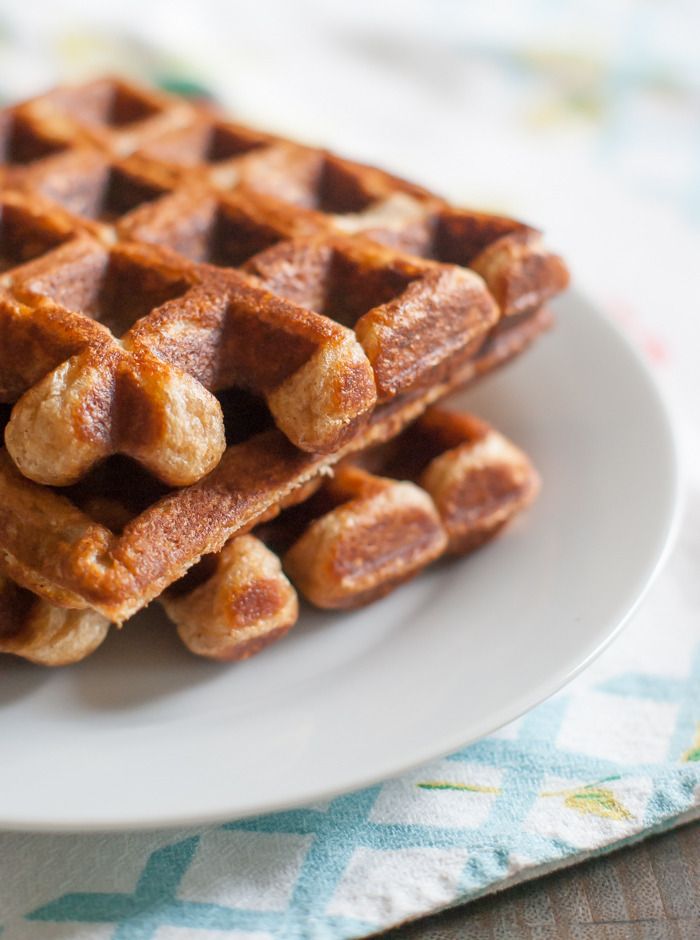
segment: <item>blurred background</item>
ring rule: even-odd
[[[481,4],[452,0],[353,0],[352,4],[318,0],[236,2],[156,0],[93,2],[6,2],[0,2],[0,92],[7,101],[33,93],[55,82],[108,71],[130,74],[175,90],[214,95],[243,121],[337,149],[345,155],[386,166],[464,203],[517,215],[547,230],[548,240],[568,257],[577,283],[623,323],[659,365],[674,355],[691,355],[683,340],[685,311],[699,297],[700,213],[700,4],[695,0],[527,0]],[[673,313],[673,329],[667,333],[663,326]]]

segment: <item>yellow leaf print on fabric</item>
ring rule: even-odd
[[[564,805],[582,815],[592,815],[602,818],[607,818],[620,821],[634,817],[609,788],[592,784],[578,789],[548,792],[539,794],[543,797],[564,797]]]
[[[613,791],[601,784],[619,778],[613,777],[577,788],[539,793],[540,798],[563,798],[564,806],[582,815],[592,815],[619,821],[633,818],[633,815],[615,795]],[[416,784],[417,788],[433,791],[451,791],[495,795],[501,795],[502,791],[500,787],[436,780],[431,781],[421,781]],[[697,758],[692,759],[700,759],[700,749]]]
[[[700,721],[696,726],[696,730],[693,745],[686,751],[682,754],[682,760],[686,762],[695,762],[700,761]]]

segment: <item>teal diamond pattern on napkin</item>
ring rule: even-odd
[[[633,840],[645,831],[661,829],[696,805],[695,793],[700,784],[700,762],[692,759],[696,716],[700,715],[700,651],[685,680],[623,672],[576,695],[561,694],[499,733],[403,777],[320,805],[227,824],[154,850],[131,893],[68,893],[26,914],[30,922],[114,925],[113,940],[159,940],[163,928],[192,928],[214,937],[225,931],[314,940],[360,937],[409,915],[455,904],[508,880]],[[586,711],[593,696],[611,695],[638,708],[661,708],[659,722],[671,715],[664,761],[631,763],[574,751],[561,737],[573,712]]]

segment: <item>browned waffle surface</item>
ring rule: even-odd
[[[209,554],[159,599],[186,646],[197,655],[219,660],[244,660],[282,637],[296,622],[300,606],[293,585],[311,602],[323,608],[351,608],[372,602],[408,580],[445,553],[464,554],[487,542],[534,500],[540,484],[536,473],[526,455],[497,431],[470,415],[432,408],[396,439],[341,462],[332,477],[299,489],[251,532],[233,537],[219,554]],[[4,576],[0,578],[0,650],[51,666],[78,661],[91,653],[106,637],[108,620],[93,610],[66,610],[30,593]],[[105,472],[93,488],[85,488],[82,496],[93,515],[117,527],[127,524],[144,496],[132,492],[129,506],[115,498],[114,480]]]
[[[93,652],[104,641],[109,629],[109,621],[94,610],[71,610],[57,606],[19,586],[0,572],[0,653],[12,654],[42,665],[58,666],[70,664],[82,660]]]
[[[230,445],[216,469],[196,485],[170,491],[152,481],[153,499],[122,529],[114,530],[95,520],[85,509],[83,494],[93,481],[88,478],[65,492],[37,484],[22,476],[4,451],[0,457],[0,552],[5,568],[19,583],[56,602],[70,606],[92,606],[113,620],[124,621],[179,577],[204,554],[219,551],[232,535],[255,524],[268,510],[347,453],[390,438],[453,387],[471,381],[517,354],[550,324],[546,310],[502,333],[484,355],[464,364],[455,375],[424,393],[400,397],[376,410],[364,432],[331,458],[306,453],[292,446],[278,430],[257,430],[266,424],[266,409],[258,405],[258,419],[246,408],[232,407],[230,439],[239,433],[243,441]],[[143,488],[130,467],[116,474],[115,493],[119,502]]]
[[[174,128],[188,124],[194,117],[193,109],[186,101],[135,85],[117,78],[106,77],[82,85],[58,87],[10,110],[11,119],[26,121],[38,133],[66,148],[84,142],[105,148],[115,153],[128,153]],[[10,129],[10,141],[14,140],[12,127]],[[22,163],[33,162],[24,156]]]
[[[93,605],[115,620],[128,616],[185,571],[201,554],[215,550],[306,480],[370,441],[388,438],[444,392],[509,359],[541,331],[547,320],[542,304],[566,285],[566,269],[534,229],[513,220],[454,208],[438,197],[381,171],[239,125],[185,101],[112,78],[57,90],[0,114],[0,400],[9,407],[4,417],[6,450],[0,462],[0,552],[20,582],[63,604]],[[80,486],[93,480],[101,465],[126,457],[162,484],[160,495],[118,532],[94,521],[81,509]],[[264,405],[265,427],[251,427],[246,410],[249,394]]]
[[[445,553],[464,554],[482,545],[536,498],[540,480],[527,456],[499,432],[470,415],[432,407],[400,436],[377,448],[371,448],[340,464],[331,480],[305,503],[284,513],[276,528],[292,532],[292,542],[284,555],[285,568],[297,587],[317,606],[331,608],[357,607],[381,597]]]

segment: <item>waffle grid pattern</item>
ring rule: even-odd
[[[455,209],[434,195],[383,172],[229,122],[210,109],[107,78],[78,88],[62,88],[5,111],[0,119],[2,202],[0,222],[0,396],[10,407],[0,486],[11,507],[0,514],[0,541],[6,569],[22,584],[65,606],[92,606],[121,621],[176,579],[205,552],[219,550],[231,535],[347,452],[389,436],[444,392],[515,353],[544,327],[544,302],[566,285],[564,263],[543,248],[539,232],[513,220]],[[128,455],[171,490],[120,535],[98,524],[57,489],[82,482],[99,463],[115,454]],[[277,429],[245,438],[240,417],[225,425],[220,394],[243,388],[264,400]],[[39,517],[51,518],[58,541],[41,551]]]

